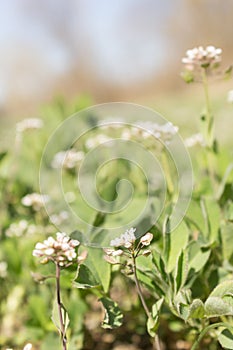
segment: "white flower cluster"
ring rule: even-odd
[[[7,276],[7,271],[8,265],[6,261],[1,261],[0,264],[0,278],[6,278]]]
[[[131,228],[127,230],[126,229],[125,233],[120,236],[121,237],[116,238],[110,242],[110,246],[115,247],[120,247],[120,246],[130,249],[133,247],[136,240],[136,238],[135,234],[136,228]],[[143,246],[148,246],[153,238],[153,234],[149,232],[140,238],[140,244]],[[120,252],[114,250],[114,254],[112,255],[121,255]]]
[[[72,169],[76,167],[84,158],[84,152],[80,151],[76,151],[75,149],[69,149],[69,150],[56,153],[52,161],[51,166],[55,169],[62,169],[60,168],[68,169]]]
[[[186,53],[186,57],[182,58],[182,63],[186,64],[185,65],[188,70],[193,70],[195,65],[196,66],[200,66],[207,67],[211,64],[220,63],[222,58],[221,59],[222,49],[218,48],[216,48],[213,46],[206,46],[208,47],[204,48],[201,46],[191,49],[187,50]]]
[[[21,121],[16,124],[16,131],[20,133],[26,131],[26,130],[30,130],[41,129],[44,125],[43,120],[42,120],[38,118],[29,118]]]
[[[189,148],[193,147],[197,145],[199,145],[203,147],[206,145],[205,142],[205,141],[202,134],[198,133],[196,134],[195,134],[190,137],[185,139],[184,142],[185,146]]]
[[[40,228],[33,224],[29,224],[28,221],[24,220],[20,220],[20,221],[16,223],[12,223],[7,229],[5,233],[7,237],[20,237],[24,235],[32,235],[36,233]]]
[[[36,193],[32,193],[23,197],[21,201],[24,206],[31,207],[36,211],[38,211],[43,208],[45,203],[49,201],[49,196],[45,195],[43,195]]]
[[[50,217],[50,221],[55,225],[59,225],[63,222],[69,218],[69,213],[66,211],[61,211],[60,213],[51,215]]]
[[[136,228],[131,228],[127,230],[126,230],[124,234],[123,234],[118,238],[116,238],[110,242],[110,246],[117,247],[123,246],[128,249],[133,247],[135,240],[136,242],[136,238],[135,234]]]
[[[147,139],[153,136],[157,139],[160,140],[166,144],[170,144],[169,143],[174,135],[178,133],[178,127],[173,125],[170,121],[164,124],[160,125],[156,123],[150,122],[144,122],[140,121],[139,123],[138,121],[138,127],[134,127],[130,128],[129,129],[125,128],[122,133],[121,136],[122,139],[129,140],[135,138],[140,138]]]
[[[31,350],[32,349],[32,345],[33,344],[29,343],[25,345],[23,349],[24,350]],[[5,350],[14,350],[12,348],[8,348]]]
[[[39,242],[37,243],[33,252],[33,256],[38,257],[45,258],[40,263],[46,263],[50,260],[54,262],[59,264],[59,266],[65,266],[71,262],[77,261],[77,254],[75,250],[80,244],[79,240],[70,239],[65,233],[57,232],[56,239],[50,236],[43,243]]]
[[[112,138],[109,137],[103,134],[99,134],[94,137],[86,139],[85,145],[87,149],[91,149],[96,147],[107,142],[112,141]],[[108,144],[105,146],[109,146],[109,144]]]
[[[137,253],[136,254],[137,257],[142,248],[149,246],[153,238],[153,234],[149,232],[142,236],[140,239],[139,243],[135,246],[136,239],[137,239],[135,235],[136,228],[130,228],[123,234],[120,237],[116,238],[110,242],[110,246],[120,249],[109,248],[105,248],[104,250],[105,254],[104,259],[108,262],[112,264],[116,264],[120,262],[115,258],[125,254],[124,248],[128,249],[133,254]],[[146,250],[142,251],[141,255],[147,256],[151,254],[151,250]]]

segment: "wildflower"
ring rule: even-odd
[[[216,64],[221,62],[221,57],[222,51],[220,48],[216,48],[213,46],[207,46],[205,49],[201,46],[191,49],[187,50],[186,53],[186,57],[182,58],[182,63],[186,64],[186,69],[191,70],[193,70],[195,66],[200,66],[206,68],[212,64]]]
[[[63,151],[56,153],[53,159],[51,164],[54,169],[61,169],[59,168],[71,169],[75,168],[79,162],[81,162],[84,158],[84,152],[80,151],[76,151],[75,149],[69,149],[71,150]]]
[[[141,133],[142,138],[147,138],[151,136],[151,135],[167,144],[171,141],[172,137],[178,132],[179,128],[175,126],[170,122],[160,125],[156,123],[150,122],[139,122],[139,127],[142,127],[142,129],[138,128],[139,129],[134,128],[133,133],[136,134]]]
[[[21,201],[24,206],[31,207],[36,211],[38,211],[43,208],[45,203],[49,201],[49,196],[45,195],[43,195],[36,193],[32,193],[23,197]]]
[[[31,350],[32,349],[32,345],[33,344],[30,343],[26,344],[26,346],[22,349],[25,350]]]
[[[44,124],[42,120],[38,118],[29,118],[21,121],[16,124],[16,131],[20,133],[21,133],[27,130],[40,129],[42,128]]]
[[[0,278],[5,278],[7,275],[7,270],[8,266],[7,262],[3,261],[1,261],[0,264]]]
[[[116,238],[110,242],[110,246],[116,247],[123,246],[128,249],[132,248],[136,240],[136,236],[134,234],[136,230],[136,228],[129,228],[131,229],[126,230],[124,234],[123,234],[118,238]]]
[[[71,262],[77,261],[77,251],[74,249],[80,245],[80,241],[72,239],[64,233],[58,232],[57,231],[56,238],[50,237],[42,242],[38,242],[35,247],[33,251],[33,256],[43,258],[40,263],[46,263],[50,260],[56,263],[60,266],[65,266]],[[85,258],[83,255],[83,260]]]
[[[147,233],[143,236],[141,237],[140,242],[143,246],[149,246],[153,238],[153,234],[149,232]]]
[[[228,103],[233,103],[233,90],[230,90],[228,93],[227,99]]]
[[[199,145],[204,147],[205,145],[205,141],[203,137],[200,133],[197,133],[186,139],[185,140],[184,142],[186,147],[190,148],[194,146]]]
[[[100,134],[96,136],[91,138],[87,139],[85,145],[87,149],[91,149],[100,145],[104,143],[108,142],[112,140],[113,139],[103,134]]]

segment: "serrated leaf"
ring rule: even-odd
[[[152,308],[151,317],[148,318],[147,323],[147,330],[150,336],[153,337],[156,335],[156,332],[158,328],[159,324],[159,317],[160,313],[163,303],[164,299],[162,298],[161,298],[154,304],[153,304]]]
[[[204,317],[205,311],[203,302],[199,299],[194,299],[190,307],[189,314],[189,318],[197,318],[199,319]]]
[[[121,326],[123,321],[123,316],[116,302],[115,302],[109,298],[105,297],[99,299],[103,305],[103,306],[105,310],[105,316],[102,325],[103,328],[108,329],[112,329],[117,328]]]
[[[177,264],[175,271],[175,277],[174,275],[175,283],[175,292],[177,293],[184,285],[187,277],[188,271],[188,264],[187,255],[186,251],[182,251],[178,259]]]
[[[218,336],[218,340],[221,346],[225,349],[233,350],[233,333],[228,330],[229,329],[224,329]]]

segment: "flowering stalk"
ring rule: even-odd
[[[136,288],[145,312],[149,320],[150,317],[151,319],[151,315],[148,308],[143,295],[140,283],[137,276],[136,257],[135,253],[136,252],[132,251],[132,262],[133,272]],[[157,334],[156,333],[154,340],[155,350],[161,350],[159,338]]]
[[[141,301],[143,307],[149,320],[152,317],[145,300],[143,294],[139,280],[137,274],[137,269],[136,260],[139,255],[147,256],[151,254],[151,250],[144,250],[145,247],[149,246],[153,238],[153,234],[149,232],[140,238],[140,241],[136,244],[135,228],[131,228],[125,232],[125,233],[110,242],[111,247],[120,248],[116,250],[112,249],[105,249],[106,256],[105,257],[106,261],[112,264],[120,264],[119,260],[117,260],[119,256],[124,256],[131,259],[132,270],[136,287],[137,292]],[[158,335],[156,333],[154,341],[155,350],[161,350],[159,339]]]
[[[60,328],[62,342],[63,350],[67,350],[67,342],[65,326],[62,313],[62,307],[60,291],[60,267],[58,262],[56,262],[56,295],[58,311],[59,316]]]
[[[43,265],[51,261],[55,264],[56,268],[56,299],[58,311],[59,323],[59,330],[61,337],[63,350],[67,350],[66,325],[65,318],[64,307],[61,301],[60,274],[62,268],[66,268],[70,266],[75,263],[80,264],[84,261],[88,253],[84,251],[84,252],[78,256],[76,249],[81,243],[77,240],[72,239],[64,233],[58,232],[56,235],[56,240],[52,237],[48,237],[44,242],[38,242],[35,247],[32,255],[43,259],[40,261]]]
[[[205,97],[206,111],[206,116],[205,114],[206,120],[206,136],[205,134],[206,141],[207,147],[208,145],[211,149],[213,146],[213,124],[214,120],[212,115],[211,110],[209,95],[208,82],[207,74],[206,69],[208,68],[203,67],[202,70],[202,79]]]

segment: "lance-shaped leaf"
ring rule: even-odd
[[[115,302],[109,298],[105,297],[99,299],[103,305],[103,306],[105,310],[105,316],[102,325],[103,328],[108,329],[113,329],[121,326],[123,321],[123,316],[116,302]]]
[[[187,277],[188,271],[188,266],[187,253],[186,251],[182,251],[178,259],[175,271],[175,292],[177,293],[184,285]]]

